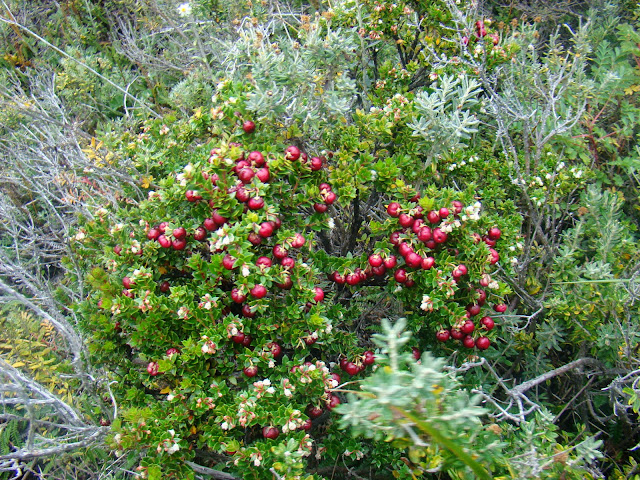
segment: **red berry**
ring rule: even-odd
[[[311,419],[308,419],[304,421],[304,422],[299,428],[304,430],[306,431],[310,431],[312,427],[312,423]]]
[[[438,331],[436,335],[437,340],[441,342],[445,342],[449,340],[450,336],[450,331],[445,329],[441,329],[443,330]]]
[[[485,26],[483,21],[479,20],[477,20],[475,26],[476,24],[476,35],[480,38],[484,37],[487,34]]]
[[[395,267],[397,263],[397,259],[394,255],[390,255],[390,256],[384,259],[383,263],[386,269],[391,269]]]
[[[435,260],[434,257],[428,256],[430,257],[424,257],[422,260],[421,265],[422,269],[427,270],[431,269],[435,264]]]
[[[480,321],[484,328],[488,331],[492,330],[494,328],[495,324],[494,320],[491,317],[487,316],[483,316]]]
[[[245,133],[249,134],[254,132],[256,127],[254,122],[249,120],[248,120],[244,122],[242,127]]]
[[[481,336],[476,340],[475,345],[479,350],[484,350],[488,349],[491,343],[489,339],[487,337]]]
[[[294,236],[293,240],[291,242],[291,246],[294,248],[302,248],[304,245],[306,241],[303,235],[297,232]]]
[[[211,231],[215,230],[217,226],[216,222],[211,218],[206,218],[203,222],[203,226],[206,230]]]
[[[283,283],[276,283],[276,287],[277,286],[282,289],[288,290],[292,288],[293,284],[293,283],[290,276],[288,275],[287,274]]]
[[[417,347],[413,347],[412,350],[412,354],[414,358],[416,361],[420,360],[421,356],[421,352]]]
[[[499,240],[501,235],[502,235],[502,231],[497,227],[491,227],[487,233],[487,235],[493,240]]]
[[[157,240],[161,247],[166,248],[170,248],[172,244],[171,240],[166,236],[163,234],[161,234],[158,238]]]
[[[279,435],[279,431],[277,427],[269,426],[265,426],[263,429],[263,437],[267,439],[273,439],[273,440],[277,439]]]
[[[247,297],[237,288],[233,288],[231,291],[231,297],[234,302],[239,304],[244,303]]]
[[[324,413],[323,409],[317,406],[309,406],[307,409],[307,415],[312,419],[318,418],[319,417]]]
[[[415,219],[411,227],[412,230],[417,236],[424,225],[424,221],[425,220],[419,218]]]
[[[432,236],[435,243],[439,244],[444,243],[447,239],[447,234],[439,228],[435,228],[432,232]]]
[[[254,298],[259,299],[264,298],[267,294],[267,290],[265,286],[257,284],[250,291],[250,293]]]
[[[272,252],[273,252],[274,257],[280,260],[286,257],[288,253],[286,248],[282,245],[280,244],[276,244],[273,248]]]
[[[474,331],[475,327],[474,322],[470,320],[467,320],[460,328],[461,332],[465,334],[470,334]]]
[[[395,271],[394,275],[394,279],[399,283],[405,283],[407,279],[407,277],[406,270],[402,269],[399,269]]]
[[[405,260],[408,266],[412,268],[417,268],[421,266],[422,262],[422,257],[418,254],[414,252],[409,252],[405,258]]]
[[[236,259],[232,256],[228,254],[223,258],[222,264],[225,269],[229,270],[233,270]]]
[[[256,314],[252,309],[250,305],[246,304],[245,303],[242,307],[241,312],[244,317],[251,318],[255,318]]]
[[[476,304],[471,304],[473,305],[468,305],[466,308],[467,311],[471,316],[475,316],[479,314],[481,310],[481,309],[480,305]]]
[[[413,223],[414,221],[413,217],[405,213],[401,213],[398,218],[399,223],[402,227],[406,228],[410,227]]]
[[[314,297],[314,302],[318,303],[323,301],[325,297],[324,291],[319,287],[314,287],[315,294]]]
[[[177,238],[172,241],[172,248],[175,250],[183,250],[186,246],[187,243],[185,238]]]
[[[341,403],[340,398],[335,395],[331,395],[328,402],[327,403],[327,407],[329,410],[333,410],[336,407]]]
[[[405,242],[403,242],[399,244],[398,248],[399,252],[402,256],[406,258],[409,254],[413,252],[413,250],[410,245]]]
[[[328,207],[328,205],[326,204],[315,203],[313,206],[314,210],[319,213],[324,213],[327,211]]]
[[[439,212],[438,212],[441,219],[444,219],[448,217],[450,212],[449,211],[446,207],[441,207],[443,208],[440,208]]]
[[[238,177],[243,184],[247,184],[251,182],[255,174],[252,168],[248,167],[243,167],[245,168],[240,169],[238,173],[237,172]]]
[[[482,306],[485,303],[486,299],[486,293],[483,289],[477,288],[479,289],[476,289],[477,296],[476,300],[478,304]]]
[[[346,283],[346,277],[338,272],[337,271],[333,273],[333,279],[337,284],[341,285],[345,283]]]
[[[211,217],[215,223],[219,226],[223,225],[224,224],[228,221],[228,219],[219,214],[217,209],[212,210],[212,215]]]
[[[282,259],[281,260],[281,264],[284,268],[291,269],[295,266],[295,260],[292,258],[287,256]]]
[[[264,167],[259,169],[256,172],[256,176],[261,182],[265,183],[269,181],[270,177],[270,173],[268,167]]]
[[[256,196],[249,199],[248,203],[247,201],[247,206],[252,210],[258,210],[263,208],[265,204],[264,199],[261,197]]]
[[[179,239],[185,238],[186,236],[186,229],[182,227],[177,227],[179,228],[174,229],[172,233],[173,233],[174,238]]]
[[[317,157],[312,157],[311,160],[310,164],[312,172],[313,171],[317,171],[321,169],[323,165],[323,161],[321,158]]]
[[[337,199],[337,195],[332,191],[330,191],[321,196],[326,204],[329,205],[333,204]]]
[[[167,281],[163,281],[160,285],[160,287],[159,288],[162,293],[165,293],[169,291],[170,289],[170,283]]]
[[[206,230],[202,227],[198,227],[195,232],[194,235],[194,239],[197,241],[202,241],[206,239],[207,234]]]
[[[247,157],[247,160],[252,164],[259,167],[265,164],[265,160],[263,155],[261,152],[257,151],[251,151]]]
[[[391,202],[387,207],[387,212],[390,216],[394,217],[398,217],[399,215],[399,211],[401,207],[399,203],[395,202]]]
[[[400,243],[400,233],[402,232],[396,232],[398,231],[391,233],[389,238],[390,242],[391,243],[396,246],[398,246]]]
[[[452,202],[452,204],[454,212],[456,215],[461,213],[462,212],[463,206],[462,202],[456,200]]]
[[[299,148],[293,145],[286,148],[285,153],[285,158],[286,158],[293,161],[297,160],[300,158],[301,152]]]
[[[366,365],[372,365],[375,361],[375,355],[371,350],[370,352],[369,350],[364,352],[363,364]]]
[[[497,263],[498,262],[500,258],[499,254],[495,249],[491,248],[489,248],[490,256],[490,263],[493,264]]]
[[[507,305],[505,304],[497,304],[493,307],[495,311],[499,313],[503,313],[506,312],[507,308]]]
[[[452,328],[451,331],[451,337],[456,340],[459,340],[463,338],[464,336],[464,334],[457,328]]]
[[[153,376],[157,376],[159,372],[158,369],[158,363],[156,362],[149,362],[147,366],[147,371],[149,375]]]
[[[238,332],[237,334],[231,337],[232,341],[237,344],[242,344],[245,338],[245,334],[242,332]]]
[[[438,211],[433,210],[427,213],[427,219],[430,223],[434,224],[439,223],[441,219]]]
[[[382,265],[383,261],[382,257],[378,254],[371,254],[368,258],[368,263],[373,267],[378,267]]]
[[[427,226],[422,226],[417,234],[417,238],[421,241],[426,243],[428,241],[432,239],[432,232],[431,228]]]
[[[459,271],[461,275],[466,275],[468,272],[468,270],[466,266],[467,265],[461,264],[457,266],[457,270]]]
[[[497,241],[488,237],[485,236],[481,238],[489,247],[493,247],[496,245]]]
[[[472,336],[468,335],[463,338],[462,342],[465,347],[470,349],[474,348],[475,344],[475,342]]]
[[[253,366],[246,367],[243,369],[243,373],[248,377],[252,378],[256,376],[258,372],[258,368],[257,367],[252,365]]]
[[[273,225],[269,222],[264,222],[260,225],[258,233],[260,237],[266,238],[270,237],[273,233],[274,229]]]
[[[119,245],[117,245],[113,247],[113,252],[117,255],[121,255],[122,249],[123,248]]]
[[[248,192],[244,187],[240,186],[236,189],[235,193],[235,197],[238,201],[243,203],[248,201],[250,197]]]
[[[345,280],[347,284],[353,286],[358,284],[359,283],[361,279],[359,274],[353,273],[351,273],[347,275]]]
[[[280,345],[278,343],[272,342],[267,344],[267,347],[271,352],[274,358],[278,358],[282,353],[282,349]]]
[[[161,232],[156,228],[151,228],[147,233],[147,238],[150,240],[155,240],[160,236]]]
[[[122,280],[122,285],[127,289],[131,288],[135,283],[134,280],[127,276],[124,276]]]
[[[192,202],[197,202],[197,201],[202,199],[202,197],[196,192],[198,191],[191,190],[187,190],[185,193],[185,197],[187,201]]]
[[[346,366],[345,367],[345,371],[350,375],[355,375],[360,372],[360,369],[355,363],[351,362],[347,362]]]
[[[269,257],[262,256],[257,259],[256,264],[259,267],[265,268],[267,267],[271,267],[272,265],[272,261]]]

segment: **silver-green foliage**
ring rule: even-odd
[[[459,468],[469,467],[481,478],[485,478],[486,472],[472,457],[484,456],[488,443],[486,430],[482,428],[480,418],[486,411],[478,406],[479,396],[472,397],[460,387],[453,373],[444,371],[445,360],[434,357],[426,351],[417,363],[410,353],[403,350],[411,335],[405,330],[406,320],[400,317],[393,326],[386,318],[382,323],[383,333],[374,335],[374,340],[381,350],[376,356],[377,370],[360,384],[360,391],[350,393],[348,402],[339,406],[337,410],[342,416],[339,421],[341,428],[349,428],[353,435],[388,441],[396,440],[406,445],[410,452],[417,448],[429,452],[427,456],[431,458],[430,468],[435,470],[450,468],[453,463]],[[493,447],[499,444],[493,437]]]
[[[480,103],[478,97],[481,92],[480,84],[475,80],[465,75],[454,77],[444,74],[433,91],[424,91],[417,94],[415,98],[415,107],[418,113],[417,117],[413,122],[408,124],[422,146],[427,149],[428,163],[436,156],[453,150],[457,150],[467,147],[472,134],[476,132],[479,121],[472,110]]]

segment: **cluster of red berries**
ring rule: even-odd
[[[348,360],[345,356],[341,358],[339,364],[341,369],[350,375],[355,375],[365,370],[367,366],[373,365],[375,362],[375,356],[373,352],[369,350],[367,350],[358,358],[353,361]]]

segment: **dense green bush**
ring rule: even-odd
[[[102,398],[113,410],[77,405],[87,418],[112,424],[108,445],[118,460],[145,478],[193,478],[198,475],[246,478],[424,477],[429,478],[632,478],[639,391],[637,387],[637,147],[638,37],[635,13],[628,5],[556,6],[567,26],[554,30],[526,4],[506,12],[489,2],[350,1],[320,2],[117,2],[68,2],[59,10],[44,1],[4,20],[2,146],[14,163],[3,164],[2,211],[12,214],[2,226],[2,293],[35,309],[56,304],[87,339],[88,357],[74,350],[74,361],[103,367]],[[15,272],[21,258],[36,258],[23,265],[32,277],[60,286],[49,303]],[[25,255],[52,243],[57,246],[45,256]],[[510,16],[519,8],[531,18]]]

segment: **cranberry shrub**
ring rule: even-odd
[[[415,333],[414,348],[477,354],[491,347],[499,323],[492,314],[503,312],[505,287],[493,278],[502,242],[509,241],[501,219],[485,214],[472,193],[426,187],[418,189],[403,181],[363,181],[355,188],[380,200],[363,214],[368,226],[340,239],[339,226],[355,221],[356,199],[348,200],[350,187],[331,184],[340,177],[338,158],[345,152],[315,150],[302,139],[289,142],[276,126],[253,121],[243,107],[246,87],[227,83],[220,92],[220,104],[207,113],[197,112],[188,122],[154,121],[132,142],[123,141],[120,153],[131,157],[145,168],[146,200],[122,199],[120,210],[99,209],[83,226],[84,239],[75,244],[79,254],[91,265],[91,292],[81,308],[94,359],[112,372],[119,415],[114,421],[113,447],[143,454],[139,470],[150,478],[192,478],[191,462],[227,470],[245,478],[271,478],[270,468],[282,475],[322,474],[325,465],[332,465],[346,450],[361,454],[343,457],[349,463],[366,453],[365,464],[405,470],[397,450],[344,437],[335,426],[333,408],[345,399],[337,385],[364,378],[375,366],[375,354],[366,331],[377,326],[376,316],[363,316],[352,307],[360,291],[375,299],[391,294],[407,313],[408,328]],[[323,239],[333,245],[344,241],[342,249],[323,248]],[[388,178],[382,166],[378,179]]]

